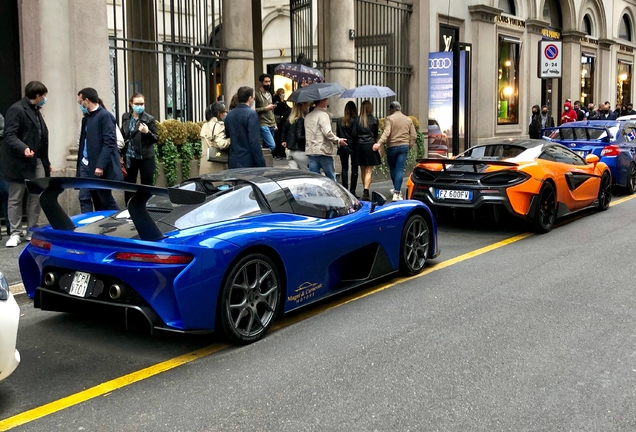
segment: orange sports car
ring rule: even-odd
[[[549,232],[557,218],[588,208],[597,207],[601,210],[607,210],[611,200],[611,176],[608,166],[599,160],[598,156],[589,153],[585,159],[562,145],[541,140],[512,140],[474,146],[452,159],[421,159],[407,180],[408,198],[422,201],[432,208],[452,208],[477,209],[486,205],[504,206],[510,213],[530,221],[538,232]]]

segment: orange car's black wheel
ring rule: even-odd
[[[539,203],[533,216],[533,222],[535,229],[538,233],[548,233],[552,228],[556,218],[556,194],[554,186],[550,182],[545,182],[541,189],[538,197]]]
[[[632,163],[631,162],[628,172],[628,176],[626,184],[626,190],[628,194],[634,194],[636,191],[636,164]]]
[[[611,201],[612,196],[611,189],[611,179],[610,175],[607,171],[602,174],[601,181],[598,196],[599,210],[603,211],[608,209]]]

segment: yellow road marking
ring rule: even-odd
[[[5,431],[30,422],[97,397],[105,395],[113,391],[170,370],[227,348],[230,345],[222,344],[214,344],[106,382],[63,398],[24,412],[0,421],[0,431]],[[319,314],[325,311],[335,308],[380,292],[407,281],[413,280],[505,246],[534,235],[530,233],[523,233],[436,264],[432,264],[423,272],[415,276],[404,278],[398,278],[386,284],[361,292],[356,292],[307,311],[280,320],[272,326],[271,331],[278,330]],[[635,194],[611,202],[611,206],[636,198]]]

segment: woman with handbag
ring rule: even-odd
[[[336,136],[347,139],[347,146],[338,146],[338,154],[340,158],[342,170],[341,173],[341,182],[344,187],[350,190],[353,195],[357,197],[356,190],[359,170],[356,151],[357,131],[358,116],[357,111],[357,106],[353,101],[349,101],[345,106],[344,111],[344,116],[338,119],[336,123]],[[351,181],[349,185],[349,159],[351,159]]]
[[[225,126],[223,121],[227,113],[226,105],[222,102],[216,102],[207,108],[205,113],[207,122],[203,124],[201,131],[202,155],[200,160],[199,175],[219,171],[227,169],[227,165],[230,140],[225,133]]]
[[[136,93],[129,100],[130,111],[122,115],[122,132],[125,143],[124,147],[120,150],[127,173],[124,178],[124,181],[130,183],[137,183],[138,173],[141,178],[141,184],[146,185],[153,185],[155,166],[155,145],[158,140],[157,128],[155,118],[145,111],[145,99],[144,95],[140,93]],[[125,203],[132,197],[133,193],[125,192]]]
[[[288,150],[288,164],[290,168],[305,171],[309,171],[308,164],[308,158],[305,152],[305,148],[306,142],[305,137],[304,118],[309,108],[309,102],[303,103],[295,103],[290,114],[285,121],[283,126],[282,137],[283,141],[281,145]]]

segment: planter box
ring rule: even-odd
[[[164,167],[164,163],[159,161],[158,166],[158,171],[156,180],[155,185],[159,187],[166,187],[167,185]],[[198,176],[199,172],[199,160],[189,160],[190,166],[190,178]],[[182,160],[178,160],[176,169],[177,173],[177,184],[187,179],[182,179]]]

